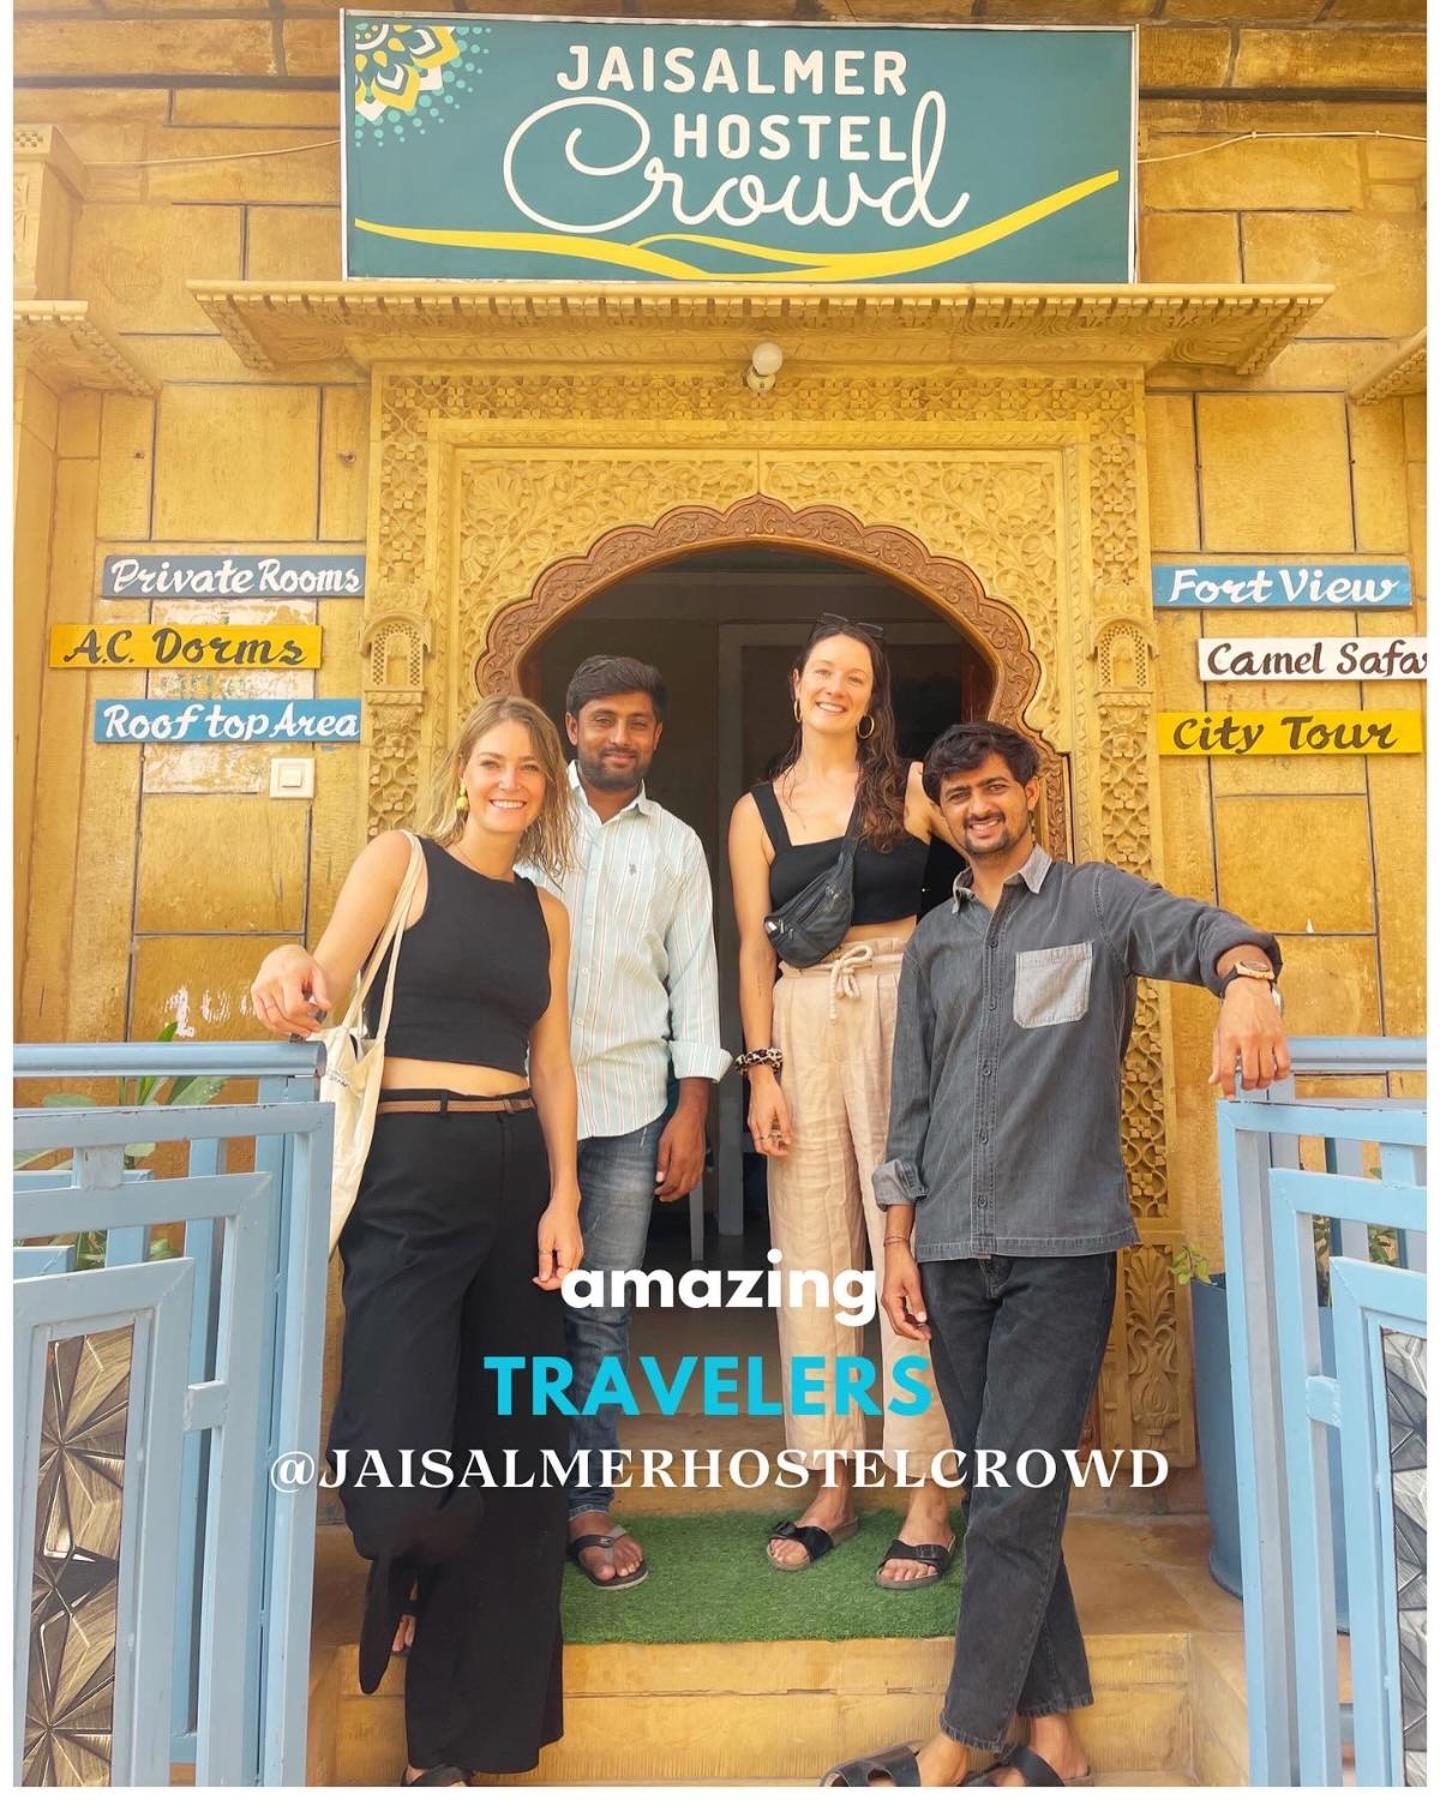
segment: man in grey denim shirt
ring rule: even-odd
[[[936,1734],[916,1755],[904,1746],[832,1770],[831,1784],[955,1785],[977,1762],[997,1785],[1083,1780],[1089,1772],[1068,1714],[1092,1701],[1087,1660],[1060,1547],[1070,1486],[1063,1453],[1076,1447],[1101,1366],[1113,1308],[1117,1250],[1140,1241],[1130,1211],[1120,1138],[1122,1074],[1139,976],[1203,985],[1222,998],[1210,1078],[1233,1095],[1237,1062],[1247,1090],[1286,1076],[1290,1063],[1274,983],[1281,961],[1274,937],[1217,908],[1172,895],[1113,866],[1053,860],[1032,835],[1039,769],[1033,745],[1011,728],[983,722],[951,728],[927,755],[924,788],[944,814],[969,863],[952,900],[923,919],[906,950],[900,981],[887,1161],[874,1174],[875,1199],[887,1210],[883,1303],[898,1333],[930,1342],[936,1381],[967,1476],[979,1450],[999,1453],[1007,1485],[973,1483],[966,1498],[965,1570],[952,1671]],[[1015,1479],[1016,1460],[1031,1449],[1054,1458],[1056,1478],[1036,1487]],[[1028,1745],[1002,1754],[1014,1714],[1028,1722]]]

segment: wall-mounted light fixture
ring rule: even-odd
[[[752,352],[751,363],[745,375],[745,382],[752,392],[762,394],[770,392],[774,387],[777,375],[784,361],[784,353],[778,345],[769,341],[757,344]]]

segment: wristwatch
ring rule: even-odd
[[[1222,999],[1235,979],[1263,980],[1269,985],[1272,997],[1278,1009],[1283,1012],[1283,1002],[1274,972],[1267,966],[1241,961],[1233,965],[1220,980],[1220,990]]]

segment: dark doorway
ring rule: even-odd
[[[570,673],[587,655],[634,655],[659,667],[670,690],[670,720],[647,785],[652,796],[695,828],[704,845],[715,882],[715,917],[723,1039],[730,1050],[742,1047],[735,985],[737,948],[724,850],[729,814],[739,795],[763,777],[794,731],[787,674],[792,656],[822,611],[884,624],[902,754],[917,760],[948,724],[986,714],[994,681],[985,658],[969,639],[909,590],[868,570],[803,552],[744,545],[708,551],[620,581],[560,623],[526,660],[522,681],[563,729],[564,695]],[[737,1238],[744,1223],[746,1190],[763,1195],[763,1166],[743,1138],[742,1083],[733,1074],[719,1085],[711,1135],[715,1166],[707,1175],[707,1206],[725,1238]],[[926,883],[927,907],[947,895],[960,863],[942,844],[932,852]]]

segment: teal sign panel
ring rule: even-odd
[[[651,23],[349,12],[341,16],[347,278],[791,282],[1125,282],[1134,278],[1135,35],[1128,29]]]
[[[361,702],[357,699],[295,700],[265,699],[171,700],[101,698],[94,702],[93,735],[95,743],[254,744],[359,743],[361,734]]]
[[[1210,609],[1217,612],[1258,610],[1359,610],[1408,608],[1414,604],[1408,563],[1318,563],[1196,564],[1170,561],[1152,563],[1152,596],[1156,608]]]

